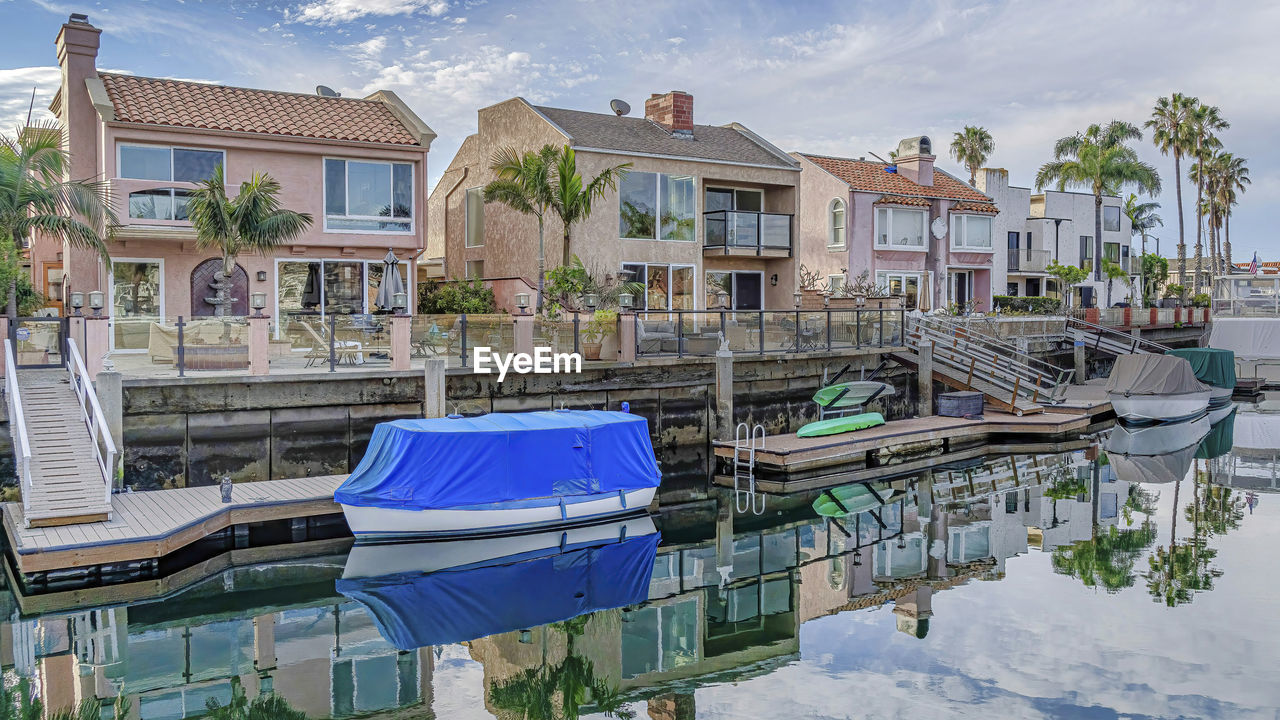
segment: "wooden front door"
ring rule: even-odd
[[[65,316],[64,297],[64,274],[62,262],[44,262],[42,265],[38,288],[40,292],[46,296],[47,300],[45,307],[55,308],[59,316]]]

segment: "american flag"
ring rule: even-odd
[[[1257,275],[1258,271],[1258,263],[1256,250],[1249,265],[1248,272],[1253,275]]]

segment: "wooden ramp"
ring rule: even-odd
[[[1044,412],[1045,407],[1020,395],[1014,400],[1012,392],[989,381],[973,371],[966,372],[939,362],[936,354],[933,366],[933,379],[957,390],[971,390],[983,393],[986,403],[1019,416]],[[891,356],[900,363],[909,365],[918,369],[919,357],[915,352],[896,352]],[[938,348],[934,353],[940,353],[944,349]]]
[[[31,485],[26,498],[29,509],[24,516],[31,526],[50,526],[102,521],[110,519],[112,507],[107,490],[107,483],[93,451],[93,439],[88,429],[75,392],[69,382],[67,371],[60,369],[24,369],[17,372],[31,453]]]

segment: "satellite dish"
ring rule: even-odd
[[[315,93],[320,96],[327,97],[340,97],[340,94],[329,87],[325,85],[317,85],[315,89]]]
[[[628,103],[620,99],[614,99],[610,101],[610,109],[618,116],[624,116],[630,113],[631,109]]]

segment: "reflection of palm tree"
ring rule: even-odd
[[[1222,575],[1222,571],[1209,566],[1218,552],[1206,544],[1210,534],[1205,514],[1201,513],[1200,473],[1197,461],[1193,474],[1193,491],[1195,495],[1192,505],[1185,508],[1183,514],[1193,525],[1192,537],[1181,544],[1177,543],[1176,526],[1179,511],[1177,489],[1181,483],[1180,479],[1176,485],[1169,546],[1167,550],[1161,546],[1149,559],[1149,571],[1146,575],[1148,590],[1156,602],[1163,602],[1170,607],[1191,602],[1195,592],[1212,590],[1214,579]]]
[[[214,698],[210,698],[205,702],[209,711],[207,717],[213,720],[306,720],[306,714],[300,710],[294,709],[286,699],[272,692],[261,693],[250,702],[238,677],[233,677],[231,681],[232,685],[232,697],[227,705],[222,705]]]
[[[1101,587],[1111,594],[1134,585],[1135,580],[1134,566],[1138,558],[1156,540],[1156,528],[1152,523],[1144,521],[1137,529],[1120,529],[1112,526],[1092,539],[1054,548],[1051,562],[1055,572],[1080,579],[1087,587]]]
[[[28,678],[20,678],[15,686],[4,686],[0,691],[0,720],[61,720],[105,720],[109,717],[113,720],[124,720],[129,716],[130,702],[122,695],[117,696],[110,716],[105,714],[99,700],[85,697],[77,706],[51,711],[45,714],[42,700],[34,693]]]

